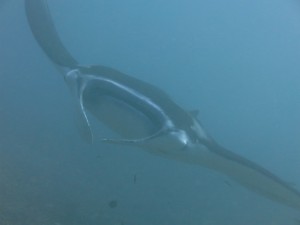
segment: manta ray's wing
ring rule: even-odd
[[[29,23],[32,32],[35,38],[39,45],[50,59],[53,62],[57,65],[70,68],[74,68],[78,64],[77,62],[63,45],[53,23],[52,18],[49,11],[47,3],[45,0],[25,0],[25,7],[27,19]]]
[[[89,122],[83,103],[83,95],[85,88],[85,82],[80,82],[79,76],[80,71],[72,68],[75,68],[78,64],[76,60],[72,56],[69,52],[64,46],[57,32],[53,23],[52,18],[49,11],[47,3],[45,0],[25,0],[25,4],[26,14],[31,30],[36,40],[45,53],[50,59],[54,63],[62,68],[66,68],[73,69],[65,75],[65,79],[71,91],[76,109],[76,122],[79,129],[80,133],[84,140],[92,143],[93,137]]]
[[[201,164],[202,165],[219,172],[229,177],[242,185],[248,189],[253,191],[272,200],[289,206],[300,210],[300,192],[278,177],[266,169],[259,165],[222,147],[215,143],[211,142],[206,145],[209,151],[202,151],[203,154],[200,157],[194,156],[193,159],[194,160],[198,159]]]

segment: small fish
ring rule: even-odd
[[[116,208],[118,205],[118,201],[114,200],[113,200],[109,202],[108,205],[110,208]]]

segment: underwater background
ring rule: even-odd
[[[265,167],[300,190],[300,2],[293,0],[254,0],[250,1],[238,0],[186,0],[150,0],[101,0],[53,0],[48,2],[56,27],[65,45],[82,64],[100,64],[112,67],[162,88],[178,103],[188,110],[199,109],[199,118],[206,129],[221,145]],[[74,121],[74,108],[70,93],[61,75],[40,49],[30,31],[25,15],[23,1],[0,1],[0,221],[0,225],[251,225],[291,225],[300,224],[300,212],[273,202],[247,190],[223,176],[207,169],[157,157],[137,148],[110,145],[99,142],[87,144],[81,140]],[[93,121],[92,126],[100,138],[108,134],[102,124]]]

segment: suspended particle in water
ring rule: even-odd
[[[108,203],[108,204],[110,208],[116,208],[118,205],[118,201],[114,200],[113,200]]]

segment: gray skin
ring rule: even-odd
[[[97,65],[91,66],[80,66],[63,45],[56,31],[45,0],[25,0],[26,15],[32,32],[37,42],[52,62],[67,71],[63,76],[71,91],[74,101],[77,106],[77,113],[80,132],[85,140],[101,139],[103,142],[124,145],[133,145],[160,156],[206,167],[228,176],[245,187],[270,199],[300,210],[300,192],[264,168],[222,147],[205,132],[194,113],[185,110],[174,102],[165,92],[150,84],[111,68]],[[116,132],[121,138],[107,138],[93,137],[87,111],[91,113],[100,121]]]

